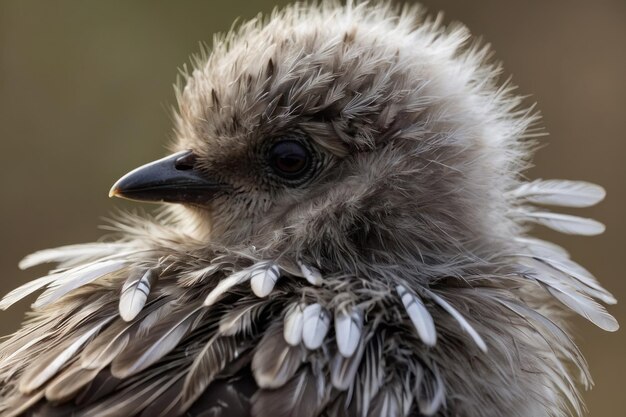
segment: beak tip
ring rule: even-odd
[[[116,184],[113,185],[109,191],[108,196],[109,198],[118,197],[119,195],[119,189],[116,182]]]

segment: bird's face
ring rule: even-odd
[[[366,248],[385,249],[396,244],[391,253],[428,258],[428,254],[486,234],[484,225],[493,211],[484,205],[498,205],[498,188],[492,180],[502,162],[489,158],[488,144],[483,140],[482,121],[471,96],[467,100],[456,88],[454,67],[417,52],[420,45],[401,46],[375,37],[368,30],[344,27],[321,33],[319,24],[277,29],[271,23],[260,31],[242,28],[235,41],[220,42],[186,79],[186,86],[178,92],[179,111],[176,117],[176,155],[134,171],[116,184],[112,193],[130,198],[181,203],[172,210],[188,231],[197,237],[229,245],[278,246],[306,246],[309,252],[343,252],[337,258],[348,259]]]

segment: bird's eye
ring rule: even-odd
[[[275,174],[285,179],[292,180],[297,180],[303,178],[308,173],[311,166],[311,156],[309,150],[300,142],[292,140],[285,140],[276,143],[270,148],[269,155],[269,165]]]

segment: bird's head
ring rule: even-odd
[[[431,263],[443,253],[451,258],[476,249],[515,225],[507,220],[504,194],[522,164],[520,139],[532,118],[509,112],[520,103],[507,94],[508,88],[495,89],[496,68],[484,64],[486,51],[464,46],[470,34],[460,25],[443,28],[438,20],[415,21],[414,9],[398,16],[391,9],[386,19],[377,15],[386,9],[364,9],[358,19],[351,19],[346,9],[330,7],[321,13],[293,7],[275,20],[250,22],[216,43],[210,55],[197,60],[178,96],[175,155],[139,169],[117,182],[112,193],[130,198],[181,203],[176,216],[193,236],[227,245],[272,246],[274,250],[303,249],[319,259],[347,260],[404,257]]]

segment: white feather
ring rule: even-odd
[[[287,343],[292,346],[296,346],[300,344],[302,340],[302,336],[304,321],[304,317],[303,313],[305,306],[295,302],[287,311],[284,321],[284,338]]]
[[[129,247],[127,243],[90,243],[86,244],[81,244],[64,246],[56,248],[38,251],[27,256],[19,262],[19,268],[23,270],[45,263],[57,262],[64,262],[78,258],[103,257],[118,253],[121,249]]]
[[[303,330],[302,337],[304,345],[309,349],[312,350],[319,348],[322,344],[326,336],[329,329],[330,317],[329,312],[319,304],[315,303],[306,307],[303,312]]]
[[[119,304],[119,311],[120,315],[124,321],[131,321],[141,312],[146,302],[152,286],[157,278],[156,272],[152,269],[135,271],[127,280],[121,290],[121,294]]]
[[[315,286],[319,286],[323,283],[323,278],[320,271],[316,267],[308,266],[299,261],[297,261],[300,268],[302,274],[307,281],[311,284]]]
[[[251,274],[251,280],[250,282],[252,290],[256,296],[262,298],[268,296],[274,288],[277,281],[280,276],[280,272],[277,265],[263,262],[255,265],[254,270]]]
[[[424,288],[423,291],[441,307],[445,310],[452,316],[453,316],[462,328],[463,330],[467,332],[477,345],[483,352],[487,352],[487,348],[486,344],[482,338],[478,333],[469,323],[463,316],[460,312],[459,312],[450,304],[442,298],[433,292]]]
[[[547,212],[524,212],[523,217],[529,221],[543,225],[559,232],[567,234],[591,236],[600,234],[605,231],[605,226],[601,223],[595,220],[571,215]]]
[[[119,270],[125,267],[128,262],[120,260],[106,260],[108,261],[96,262],[88,265],[84,267],[80,267],[72,269],[62,274],[63,276],[54,282],[55,285],[50,287],[42,294],[39,297],[32,306],[35,309],[41,308],[50,304],[56,301],[68,293],[84,285],[88,284],[101,277],[108,274]]]
[[[606,194],[605,190],[601,186],[587,182],[581,181],[559,180],[537,180],[532,182],[524,183],[511,193],[517,197],[533,203],[572,207],[585,207],[592,206],[603,200]]]
[[[349,311],[343,310],[336,312],[334,325],[338,350],[343,357],[348,358],[352,356],[356,350],[361,339],[363,325],[364,315],[362,310],[358,308],[353,308]]]
[[[411,293],[402,285],[396,286],[396,290],[401,299],[407,313],[422,341],[428,346],[434,346],[436,343],[436,331],[432,317],[419,297]]]
[[[33,280],[13,290],[4,296],[0,302],[0,309],[5,310],[15,303],[34,292],[48,285],[61,278],[64,275],[61,273],[56,273]]]
[[[537,257],[527,257],[520,255],[519,262],[523,265],[528,266],[539,273],[534,277],[551,286],[550,281],[545,279],[546,275],[562,284],[571,285],[577,289],[610,305],[616,304],[617,300],[606,290],[599,284],[593,275],[581,266],[569,260],[562,259],[558,261],[547,258]]]
[[[619,325],[615,318],[606,311],[606,309],[589,297],[582,294],[572,289],[562,287],[558,288],[554,286],[546,286],[547,290],[562,303],[580,315],[593,323],[597,326],[606,331],[613,332],[619,330]]]
[[[58,355],[42,370],[35,375],[28,375],[28,370],[24,375],[20,387],[20,391],[24,393],[29,393],[37,389],[56,374],[79,350],[85,343],[98,333],[100,329],[114,318],[114,315],[94,325],[91,329],[82,334]]]
[[[204,306],[211,306],[216,302],[228,291],[235,286],[245,281],[250,279],[250,275],[251,273],[250,269],[246,269],[239,271],[232,274],[226,278],[221,280],[215,288],[209,293],[204,302]]]

